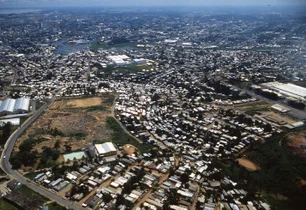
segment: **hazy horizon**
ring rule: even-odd
[[[264,6],[268,5],[275,6],[286,6],[290,5],[294,6],[301,5],[306,6],[306,1],[302,0],[245,0],[195,0],[166,0],[127,0],[101,0],[58,0],[54,1],[52,0],[0,0],[0,8],[33,8],[56,7],[92,7],[96,6],[101,7],[130,7],[128,6],[149,7],[156,6],[160,7],[175,6]]]

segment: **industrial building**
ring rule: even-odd
[[[30,101],[30,99],[26,98],[21,98],[15,99],[9,98],[3,101],[0,101],[0,113],[1,115],[14,114],[18,114],[25,113],[29,111]]]
[[[107,59],[114,63],[114,64],[118,66],[122,66],[130,64],[130,58],[126,55],[116,55],[112,56],[108,56]]]
[[[114,145],[114,144],[110,142],[105,142],[107,143],[99,144],[95,144],[96,151],[99,156],[104,156],[115,155],[117,154],[117,150]]]
[[[306,88],[294,84],[288,83],[274,82],[270,82],[268,83],[264,83],[260,85],[266,88],[271,89],[287,97],[291,97],[297,99],[306,101]]]

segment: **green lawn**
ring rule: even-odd
[[[55,202],[50,203],[48,204],[49,210],[66,210],[68,209],[64,207]]]
[[[24,185],[22,185],[17,191],[25,195],[26,196],[31,197],[31,196],[35,197],[39,197],[39,196],[43,198],[47,201],[47,198],[44,197],[31,189]]]
[[[140,143],[135,139],[128,135],[121,127],[113,117],[108,117],[106,120],[106,124],[108,128],[112,129],[114,131],[111,138],[111,141],[116,144],[123,145],[129,143],[127,144],[131,144],[138,148],[141,153],[146,152],[151,149],[152,149],[152,145],[145,143]]]
[[[25,177],[31,180],[33,180],[36,176],[37,175],[41,173],[28,173],[24,175]]]
[[[18,210],[18,208],[17,208],[3,199],[0,199],[0,210]]]

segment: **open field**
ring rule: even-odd
[[[21,186],[21,187],[17,189],[17,191],[23,194],[28,197],[32,197],[32,196],[37,198],[38,197],[42,197],[45,201],[49,200],[31,189],[24,185]]]
[[[47,205],[49,209],[50,210],[66,210],[68,209],[60,205],[55,202],[52,202]]]
[[[18,208],[9,203],[2,198],[0,200],[0,210],[18,210]]]
[[[120,146],[124,145],[127,143],[131,144],[137,148],[141,153],[146,152],[151,149],[153,148],[153,146],[147,143],[142,143],[134,138],[128,135],[117,122],[113,117],[107,117],[106,122],[106,126],[113,131],[113,132],[110,139],[112,142]],[[100,141],[96,143],[103,143]]]
[[[92,97],[90,98],[75,99],[69,100],[63,100],[57,101],[49,108],[52,110],[70,108],[84,108],[89,107],[102,105],[102,98],[100,97]]]
[[[240,159],[237,159],[240,165],[244,167],[249,171],[255,171],[260,170],[260,167],[253,162],[247,159],[243,158],[238,158]]]
[[[67,101],[67,106],[74,108],[81,108],[94,106],[98,106],[102,104],[102,98],[98,97],[92,97],[94,98],[89,98],[81,99],[71,100]]]
[[[106,94],[102,97],[95,97],[80,99],[65,100],[56,101],[51,108],[47,110],[41,115],[37,121],[33,123],[17,141],[13,152],[19,152],[19,146],[27,139],[33,139],[34,145],[32,151],[37,150],[38,153],[43,152],[44,147],[48,147],[52,148],[56,145],[59,152],[63,153],[81,149],[87,148],[88,144],[94,141],[110,141],[112,138],[113,130],[107,126],[106,119],[111,116],[111,106],[114,98],[114,94]],[[63,161],[60,157],[58,161]],[[91,108],[95,106],[95,110]]]

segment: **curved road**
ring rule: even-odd
[[[30,182],[20,174],[17,171],[13,170],[9,162],[10,157],[14,147],[14,145],[18,137],[43,113],[43,111],[51,105],[54,100],[54,99],[48,102],[44,105],[31,117],[20,126],[9,138],[6,143],[4,147],[4,149],[1,155],[0,165],[4,172],[10,177],[25,185],[40,194],[50,199],[55,201],[61,205],[70,208],[68,209],[81,210],[85,210],[81,207],[76,205],[72,202],[64,199],[63,198],[58,196],[34,183]]]
[[[119,97],[119,95],[116,95],[114,99],[111,111],[111,114],[112,116],[124,131],[126,133],[131,137],[136,140],[140,143],[143,144],[143,142],[139,139],[134,136],[129,132],[115,116],[115,106],[116,102]]]

